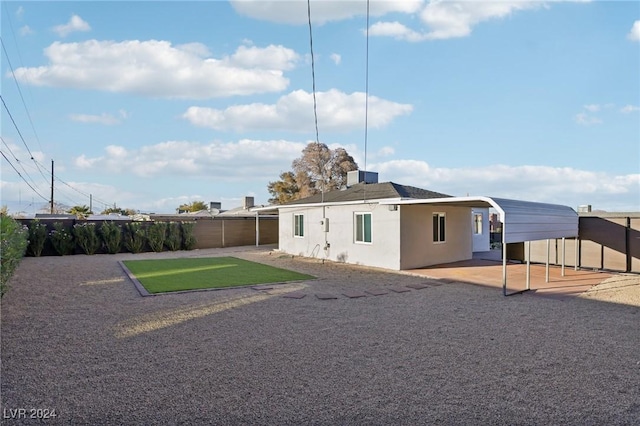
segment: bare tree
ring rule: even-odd
[[[345,186],[347,172],[357,169],[357,164],[344,148],[338,148],[331,150],[326,144],[311,142],[303,150],[301,156],[292,162],[293,171],[282,173],[279,181],[269,182],[268,189],[273,196],[270,202],[281,203],[310,196],[323,192],[339,189]]]

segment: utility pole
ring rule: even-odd
[[[92,194],[89,194],[90,198],[90,201],[89,212],[92,212]]]
[[[54,215],[54,161],[52,158],[51,163],[51,192],[50,209],[50,213]]]

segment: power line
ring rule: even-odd
[[[368,109],[369,87],[369,14],[370,16],[369,9],[370,2],[367,0],[366,27],[366,53],[365,76],[365,117],[364,140],[364,169],[366,175],[367,165],[367,153],[368,131]]]
[[[11,148],[7,143],[0,135],[0,139],[16,162],[17,163],[18,163],[25,174],[31,181],[34,185],[36,185],[35,181],[33,179],[29,174],[25,168],[23,162],[20,161],[15,154]]]
[[[15,121],[2,96],[3,95],[0,95],[0,99],[16,130],[28,152],[31,160],[35,160],[32,153],[26,142]]]
[[[9,66],[15,83],[24,107],[36,140],[42,152],[42,148],[30,114],[28,109],[19,84],[17,79],[7,51],[5,47],[4,42],[0,36],[0,43],[7,59],[7,62]],[[11,27],[12,31],[14,29]]]
[[[87,198],[91,198],[96,202],[106,205],[113,205],[113,203],[109,203],[99,199],[92,195],[82,191],[74,187],[70,184],[60,178],[54,172],[54,180],[61,183],[74,191]],[[36,161],[37,164],[46,169],[45,166],[44,166],[40,164]]]
[[[15,121],[2,96],[3,95],[0,95],[0,99],[16,130],[28,152],[31,160],[37,165],[37,163],[31,151]],[[44,178],[47,179],[47,177],[45,176],[40,168],[38,168],[38,169]]]
[[[319,136],[318,125],[317,106],[316,94],[315,73],[314,54],[313,49],[313,39],[312,32],[311,15],[310,0],[307,0],[308,10],[309,37],[310,43],[311,64],[312,74],[312,84],[313,100],[314,118],[315,122],[316,142],[319,146]]]
[[[0,153],[22,180],[39,196],[46,201],[48,201],[48,199],[40,194],[21,174],[15,167],[7,157],[4,153],[4,152],[0,151]]]

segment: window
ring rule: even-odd
[[[482,234],[483,216],[482,214],[474,214],[473,220],[474,234],[479,235],[477,234]]]
[[[294,236],[297,237],[303,237],[304,235],[304,215],[302,214],[294,214]]]
[[[445,213],[433,213],[433,242],[445,242]]]
[[[357,242],[372,243],[371,226],[371,213],[355,213],[355,241]]]

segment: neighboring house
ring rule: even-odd
[[[508,243],[550,238],[577,236],[577,214],[570,207],[538,203],[482,197],[457,197],[391,182],[378,183],[376,174],[373,180],[351,184],[347,189],[332,191],[280,205],[252,209],[258,213],[277,210],[279,214],[279,250],[288,254],[398,270],[410,269],[471,259],[474,250],[489,251],[489,207],[496,209],[503,223],[503,242]],[[364,172],[367,177],[372,172]]]

